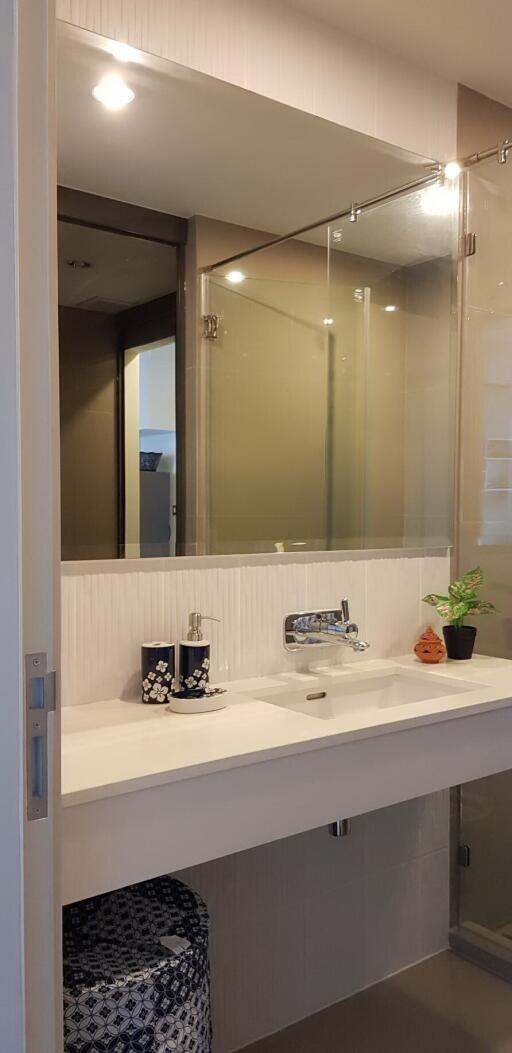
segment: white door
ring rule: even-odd
[[[0,771],[0,1047],[8,1053],[58,1053],[61,1047],[60,916],[55,828],[59,790],[58,761],[58,712],[47,712],[52,706],[52,678],[44,673],[58,668],[59,527],[58,516],[58,372],[56,315],[55,186],[53,112],[53,0],[0,0],[0,429],[0,662],[1,678]]]

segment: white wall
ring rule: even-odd
[[[139,350],[140,389],[140,411],[139,428],[146,430],[176,431],[176,424],[175,339]]]
[[[135,0],[57,0],[57,17],[103,35],[123,40],[134,46],[266,96],[410,150],[441,159],[456,155],[456,85],[326,24],[291,10],[275,0],[153,0],[150,4]]]

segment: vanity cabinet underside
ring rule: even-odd
[[[62,901],[68,903],[322,826],[336,819],[350,817],[512,768],[512,703],[510,699],[499,707],[472,714],[370,736],[340,744],[311,749],[300,745],[286,755],[252,754],[212,766],[206,773],[185,777],[182,772],[159,773],[148,786],[148,780],[130,781],[130,789],[102,787],[94,799],[72,804],[72,794],[63,797],[62,824]]]

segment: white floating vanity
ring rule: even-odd
[[[222,856],[510,768],[512,764],[512,662],[477,656],[472,661],[428,667],[409,657],[387,660],[367,660],[306,674],[292,673],[229,683],[225,710],[202,715],[178,715],[159,708],[116,699],[63,709],[62,902],[70,902]]]

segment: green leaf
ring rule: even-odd
[[[450,604],[450,608],[446,615],[446,616],[451,623],[460,622],[460,624],[468,612],[470,606],[464,600],[457,603],[452,601]],[[439,612],[443,614],[440,610],[438,607]]]
[[[477,601],[473,603],[467,613],[470,614],[490,614],[496,611],[496,607],[491,603],[487,601]]]
[[[461,577],[460,582],[465,586],[471,590],[477,590],[482,586],[484,579],[484,574],[481,567],[477,566]]]
[[[445,618],[449,622],[453,621],[453,610],[454,606],[453,601],[447,599],[436,604],[436,608],[441,617]]]
[[[449,597],[441,595],[435,594],[428,594],[424,596],[422,601],[430,605],[431,606],[438,607],[438,605],[445,602],[450,603]]]
[[[452,583],[449,587],[449,593],[455,600],[471,600],[476,599],[476,593],[474,589],[467,586],[461,579]]]

